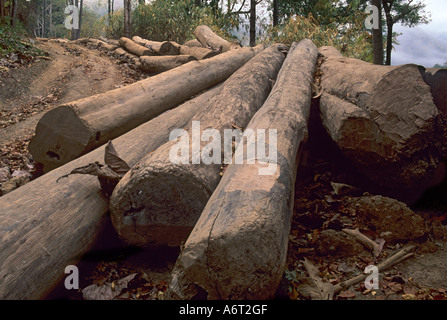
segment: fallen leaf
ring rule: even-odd
[[[331,283],[325,282],[323,280],[319,275],[319,271],[308,259],[304,258],[303,264],[307,271],[309,275],[308,280],[308,284],[304,286],[300,286],[301,291],[312,298],[312,300],[332,300],[334,293],[334,287]]]
[[[113,171],[121,176],[121,177],[125,175],[130,169],[126,162],[119,157],[112,143],[112,141],[109,141],[105,148],[105,153],[104,160],[106,165],[110,167]]]

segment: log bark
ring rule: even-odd
[[[45,114],[38,123],[36,129],[36,134],[30,142],[29,149],[36,162],[43,164],[45,172],[51,170],[74,159],[115,138],[169,109],[174,107],[196,94],[226,79],[255,55],[258,49],[245,48],[242,50],[234,51],[219,55],[210,59],[199,61],[194,61],[163,73],[121,88],[61,105]]]
[[[146,56],[155,55],[154,51],[133,41],[130,39],[125,37],[121,37],[119,41],[121,46],[127,50],[129,52],[138,56]]]
[[[284,54],[279,51],[279,44],[261,52],[230,77],[210,101],[199,117],[195,117],[195,122],[188,125],[188,136],[193,130],[194,137],[185,141],[170,141],[148,155],[125,175],[114,191],[111,197],[111,211],[112,223],[122,239],[128,243],[142,246],[165,243],[169,245],[177,245],[187,237],[220,179],[221,161],[224,148],[212,151],[217,160],[209,164],[202,163],[200,153],[205,144],[195,137],[202,132],[198,126],[202,128],[213,128],[220,136],[217,142],[220,147],[224,129],[232,129],[246,126],[256,111],[260,108],[270,92],[271,82],[275,78],[284,59]],[[171,152],[182,143],[188,148],[188,160],[190,150],[192,150],[191,164],[174,161]]]
[[[74,169],[97,161],[104,164],[104,147],[101,147],[33,181],[0,198],[0,237],[1,241],[0,260],[0,299],[42,299],[64,276],[64,270],[67,265],[76,264],[85,253],[93,246],[107,216],[109,205],[107,200],[101,193],[97,177],[85,175],[77,175],[62,179],[56,184],[57,179]],[[167,111],[156,118],[138,127],[113,141],[115,148],[122,159],[132,166],[142,157],[168,140],[171,130],[185,125],[218,90],[214,88],[172,110]]]
[[[183,45],[185,46],[194,47],[199,47],[203,48],[202,44],[197,39],[194,39],[186,41]]]
[[[234,42],[227,41],[216,34],[207,26],[202,25],[195,28],[195,35],[197,39],[202,45],[202,46],[206,48],[210,48],[215,51],[220,52],[225,52],[230,50],[239,49],[240,45]]]
[[[148,73],[160,73],[180,66],[188,62],[197,60],[195,57],[187,55],[178,55],[174,56],[141,56],[140,59],[141,64],[140,69]]]
[[[179,53],[179,48],[175,44],[168,41],[161,42],[144,39],[138,36],[133,36],[132,40],[140,45],[144,46],[144,47],[148,48],[154,52],[159,55],[178,55]]]
[[[254,116],[248,125],[246,130],[277,130],[277,141],[273,140],[271,134],[265,143],[276,148],[277,161],[269,153],[271,167],[260,162],[266,159],[261,155],[254,156],[256,163],[230,164],[227,168],[220,183],[207,204],[189,237],[174,267],[170,284],[168,288],[168,297],[178,299],[206,298],[211,299],[272,299],[284,270],[293,210],[296,173],[302,147],[307,139],[313,76],[318,55],[317,47],[309,40],[304,40],[297,44],[293,44],[282,67],[271,93],[262,107]],[[248,147],[246,142],[238,148]],[[259,174],[267,169],[266,175]]]
[[[444,156],[435,141],[446,140],[439,135],[445,130],[441,128],[439,113],[433,101],[429,86],[425,83],[419,67],[415,65],[389,66],[374,65],[355,59],[342,57],[334,48],[321,47],[319,52],[326,57],[320,67],[322,72],[321,83],[324,91],[320,99],[320,110],[323,123],[329,135],[348,158],[373,182],[386,190],[408,190],[423,186],[430,178]]]

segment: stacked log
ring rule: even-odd
[[[29,145],[29,149],[36,162],[43,164],[46,172],[66,163],[125,133],[204,90],[226,79],[254,56],[258,50],[254,48],[243,48],[243,49],[222,54],[209,59],[198,61],[192,61],[179,67],[124,87],[61,105],[45,114],[37,124],[36,133]]]
[[[89,175],[78,175],[58,180],[62,176],[68,174],[74,169],[97,161],[103,163],[104,147],[100,147],[84,156],[44,175],[12,192],[0,197],[0,237],[1,241],[0,260],[0,299],[42,299],[63,278],[66,265],[76,264],[82,256],[93,246],[108,216],[109,205],[107,199],[102,195],[97,178]],[[184,126],[196,113],[200,113],[204,105],[216,93],[216,87],[174,109],[169,111],[112,141],[118,153],[128,165],[132,166],[145,155],[167,141],[172,130]]]
[[[142,38],[138,36],[134,36],[132,39],[134,42],[149,49],[158,55],[178,55],[179,53],[179,48],[174,44],[168,41],[161,42],[157,41],[152,41],[145,39]]]
[[[221,162],[224,149],[212,150],[213,156],[219,160],[211,163],[202,162],[200,154],[206,143],[187,139],[181,142],[187,147],[189,160],[189,150],[192,150],[192,164],[172,161],[172,150],[176,150],[178,141],[169,141],[145,157],[125,175],[115,189],[111,197],[110,208],[112,222],[120,237],[130,244],[141,246],[166,243],[170,245],[177,245],[186,239],[200,215],[208,200],[220,180]],[[273,80],[275,79],[285,57],[281,50],[285,46],[275,45],[258,54],[229,78],[209,102],[201,114],[195,118],[201,128],[213,128],[223,137],[225,129],[245,127],[256,112],[262,105],[270,92]],[[192,128],[188,133],[202,134],[200,128]],[[241,49],[228,52],[221,55],[246,50]]]
[[[378,66],[356,59],[344,57],[332,47],[322,47],[319,52],[325,57],[320,67],[322,72],[321,83],[324,91],[320,99],[320,111],[323,124],[329,135],[343,152],[358,168],[368,178],[383,189],[406,190],[425,188],[432,178],[435,171],[446,154],[441,145],[447,145],[443,136],[445,126],[440,119],[440,113],[433,101],[429,86],[425,83],[420,69],[417,65],[387,66]],[[444,141],[440,145],[435,141]]]
[[[262,107],[254,116],[246,128],[253,131],[271,129],[277,130],[277,142],[270,136],[266,144],[275,147],[277,154],[276,161],[264,164],[262,155],[255,155],[253,164],[246,163],[240,164],[229,164],[221,181],[208,202],[193,230],[188,238],[172,272],[172,279],[168,289],[168,297],[178,299],[268,299],[272,298],[281,278],[285,265],[293,209],[296,172],[303,144],[307,139],[312,90],[311,85],[318,54],[316,46],[309,40],[304,40],[297,44],[293,44],[282,67],[271,93]],[[273,164],[275,168],[266,174],[259,174]],[[249,148],[248,143],[242,143],[237,149]]]

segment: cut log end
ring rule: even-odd
[[[355,59],[343,57],[334,47],[323,47],[318,50],[325,58],[320,67],[322,73],[321,82],[324,92],[320,99],[320,108],[323,124],[332,139],[349,159],[350,158],[362,173],[377,185],[388,189],[403,188],[408,190],[419,187],[433,174],[445,153],[432,141],[439,141],[445,129],[440,121],[440,114],[434,102],[430,87],[425,83],[419,66],[412,64],[397,66],[379,66]]]

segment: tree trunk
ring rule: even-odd
[[[197,60],[195,57],[187,55],[179,55],[175,56],[141,56],[140,58],[141,64],[140,69],[148,73],[154,74],[164,72],[168,70],[173,69],[191,61]]]
[[[279,21],[279,14],[278,1],[280,0],[273,0],[273,27],[276,27],[278,25]]]
[[[222,38],[216,34],[207,26],[202,25],[195,28],[195,35],[198,40],[202,45],[203,47],[208,48],[217,52],[225,52],[231,50],[241,48],[238,44],[230,42]]]
[[[124,48],[129,52],[138,56],[148,56],[153,55],[156,53],[154,51],[133,41],[130,39],[125,37],[121,37],[119,40],[120,45]]]
[[[13,0],[13,7],[12,14],[12,18],[11,22],[12,26],[16,26],[17,24],[17,14],[18,4],[18,0]]]
[[[221,181],[208,202],[186,243],[175,265],[168,291],[168,297],[188,300],[196,298],[201,294],[209,299],[263,300],[272,298],[281,279],[284,270],[293,210],[296,172],[302,146],[307,139],[313,77],[318,54],[316,46],[309,40],[304,40],[298,44],[293,44],[289,52],[270,95],[262,107],[254,116],[248,125],[246,130],[277,130],[277,143],[270,134],[268,146],[276,146],[277,162],[270,174],[260,176],[260,171],[267,168],[268,164],[260,164],[264,156],[256,155],[256,164],[230,164],[226,169]],[[245,147],[241,144],[237,149]]]
[[[170,141],[148,155],[135,167],[125,175],[112,194],[110,203],[112,223],[122,239],[130,244],[141,245],[163,244],[178,245],[186,239],[220,179],[221,163],[224,148],[205,151],[200,154],[206,143],[201,143],[199,134],[204,133],[197,127],[214,129],[213,139],[221,148],[221,137],[224,137],[224,130],[245,127],[256,111],[260,108],[270,92],[272,79],[275,79],[285,55],[279,51],[279,46],[275,45],[261,52],[230,77],[208,103],[201,115],[195,118],[196,122],[192,123],[193,129],[184,132],[193,134],[192,140]],[[188,148],[187,153],[189,159],[189,150],[192,150],[192,164],[175,161],[173,153],[180,144]],[[213,161],[208,165],[208,160],[200,161],[212,152]]]
[[[373,28],[372,32],[373,38],[373,63],[379,65],[383,65],[384,60],[383,43],[383,39],[382,16],[382,10],[381,1],[383,0],[372,0],[372,5],[376,6],[378,8],[379,14],[378,20],[379,26],[378,30]]]
[[[439,113],[433,101],[429,86],[425,82],[417,65],[390,66],[378,66],[355,59],[342,57],[323,47],[319,51],[327,58],[321,65],[322,76],[321,81],[324,91],[320,100],[320,110],[324,126],[333,140],[337,143],[339,147],[367,177],[385,190],[401,191],[405,194],[405,189],[421,187],[434,171],[443,157],[435,143],[446,140],[439,135],[443,130],[439,118]]]
[[[391,65],[391,57],[392,49],[393,43],[392,45],[393,33],[393,23],[389,23],[387,27],[387,39],[386,56],[386,60],[385,64],[387,65]]]
[[[81,34],[82,25],[82,21],[83,5],[83,0],[80,0],[79,15],[79,28],[77,30],[76,35],[76,39],[78,39],[79,38]]]
[[[69,173],[74,169],[97,161],[104,164],[104,146],[49,173],[48,173],[10,193],[0,197],[0,238],[2,242],[0,253],[0,299],[42,299],[64,276],[64,270],[67,265],[76,264],[80,259],[94,244],[107,216],[109,205],[107,200],[101,193],[98,179],[88,175],[76,175],[61,179],[56,183],[57,179]],[[200,110],[202,105],[214,94],[216,89],[212,89],[172,110],[168,111],[113,141],[114,146],[122,159],[132,167],[144,155],[167,141],[172,130],[184,126]]]
[[[42,3],[43,8],[42,9],[42,38],[46,38],[46,30],[45,32],[46,24],[46,0],[43,0]]]
[[[249,32],[250,36],[250,46],[253,47],[256,45],[256,10],[257,0],[251,0],[250,13],[250,28]]]
[[[254,48],[245,48],[240,50],[236,50],[201,61],[194,61],[164,73],[121,88],[68,103],[60,106],[46,113],[37,124],[35,136],[30,142],[29,149],[33,156],[35,161],[44,164],[44,170],[48,171],[68,162],[117,137],[184,101],[190,97],[226,79],[256,54]]]
[[[128,38],[131,38],[131,0],[124,0],[124,36]]]
[[[179,50],[178,46],[174,43],[167,41],[161,42],[144,39],[138,36],[133,36],[132,40],[140,45],[150,49],[151,50],[155,53],[161,55],[177,55],[179,54]]]

